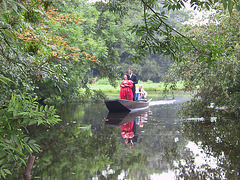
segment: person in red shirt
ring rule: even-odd
[[[124,76],[123,80],[120,85],[120,99],[124,99],[132,101],[133,99],[133,94],[132,89],[133,85],[128,74],[124,74]]]
[[[121,126],[121,134],[122,136],[125,140],[125,144],[129,144],[129,148],[131,149],[133,148],[133,144],[132,139],[134,136],[134,132],[133,128],[134,124],[134,121],[132,121],[130,122],[125,124]]]

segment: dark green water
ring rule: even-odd
[[[134,179],[138,180],[143,179],[145,180],[152,179],[239,179],[239,169],[240,165],[239,150],[239,122],[233,119],[216,117],[212,117],[210,122],[206,124],[201,118],[195,118],[183,119],[177,114],[180,104],[190,98],[187,96],[179,96],[172,100],[153,100],[150,105],[149,109],[135,114],[125,115],[118,115],[123,121],[108,114],[108,110],[103,103],[65,104],[58,108],[63,121],[54,127],[33,129],[33,137],[42,146],[42,152],[38,154],[31,172],[33,179],[62,180],[92,179],[96,180],[105,179]],[[132,130],[134,131],[133,148],[130,150],[130,144],[126,144],[121,134],[121,126],[134,121]],[[12,177],[20,177],[21,170]]]

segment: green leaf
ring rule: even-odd
[[[6,178],[5,173],[2,168],[0,169],[1,175],[4,177],[2,178]]]
[[[7,168],[11,168],[13,166],[10,164],[5,164],[1,167],[5,169]]]
[[[0,151],[0,158],[6,155],[7,153],[4,151]],[[1,163],[0,162],[0,164],[1,164]]]
[[[25,147],[28,152],[28,153],[32,154],[33,152],[29,145],[25,144]]]
[[[6,160],[5,159],[1,159],[0,162],[0,166],[4,165],[4,164]]]
[[[42,106],[40,106],[40,112],[42,112],[44,107]]]
[[[28,11],[28,9],[20,3],[16,2],[18,6],[19,6],[26,11]]]
[[[10,23],[9,22],[9,19],[7,15],[5,14],[0,14],[1,17],[6,24]],[[5,83],[6,83],[6,79],[3,78],[5,77],[0,77],[0,81],[4,82]]]
[[[20,161],[25,165],[26,165],[26,161],[20,157],[19,156]]]
[[[223,2],[223,5],[224,9],[228,9],[227,8],[228,1],[226,0],[221,1]]]
[[[6,13],[7,10],[7,4],[5,0],[2,0],[3,5]]]
[[[18,9],[16,3],[13,1],[10,3],[12,7],[15,11],[16,12],[18,12]]]
[[[32,151],[39,152],[40,150],[40,146],[36,144],[30,144],[30,147],[34,150]]]
[[[240,4],[236,4],[235,6],[236,6],[237,11],[240,11]]]
[[[27,137],[27,136],[23,138],[23,142],[27,143],[27,142],[30,138],[31,137]]]
[[[233,9],[234,3],[232,1],[228,1],[228,10],[231,15]]]
[[[8,174],[12,175],[10,171],[7,169],[2,169],[4,170],[6,174]]]
[[[48,105],[45,105],[45,110],[47,113],[48,109]]]

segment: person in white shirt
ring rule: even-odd
[[[147,93],[142,87],[144,86],[141,84],[139,84],[139,86],[136,91],[136,93],[139,93],[139,99],[146,99],[147,97]]]

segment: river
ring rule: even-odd
[[[70,103],[62,105],[58,108],[62,121],[58,124],[53,126],[36,128],[31,132],[33,137],[42,148],[35,161],[31,174],[34,179],[62,180],[89,179],[95,180],[106,179],[120,180],[127,179],[135,180],[176,179],[238,179],[240,163],[239,158],[239,124],[229,124],[229,118],[224,118],[217,116],[211,117],[208,123],[201,117],[193,117],[183,118],[178,113],[181,103],[190,99],[190,95],[178,95],[173,99],[153,98],[148,109],[136,113],[113,115],[109,113],[103,102],[74,103]],[[133,133],[134,137],[127,141],[121,135]],[[21,176],[22,170],[19,168],[13,178]]]

